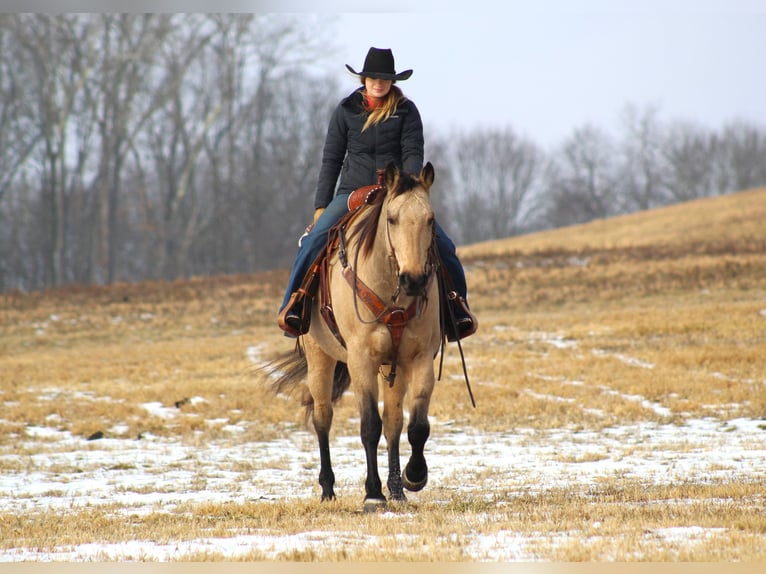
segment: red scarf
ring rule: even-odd
[[[372,98],[365,92],[364,94],[365,100],[365,109],[369,111],[373,111],[382,105],[382,100],[376,100]]]

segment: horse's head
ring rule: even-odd
[[[385,183],[388,190],[385,209],[383,213],[388,241],[396,261],[399,285],[408,296],[425,295],[430,276],[433,271],[430,253],[434,230],[434,215],[430,200],[430,189],[434,179],[434,169],[429,161],[424,167],[419,175],[401,173],[394,164],[389,164],[385,172]]]

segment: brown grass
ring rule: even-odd
[[[754,190],[565,229],[460,248],[467,267],[471,303],[482,324],[479,333],[464,343],[477,410],[470,406],[454,345],[445,359],[445,378],[437,386],[431,413],[436,419],[485,432],[521,429],[595,431],[638,422],[683,424],[690,419],[766,417],[766,190]],[[0,453],[32,454],[48,450],[45,438],[21,448],[17,439],[27,426],[55,427],[81,437],[122,426],[121,438],[151,434],[193,444],[223,438],[222,424],[244,424],[246,431],[232,440],[251,442],[274,439],[302,420],[297,402],[268,397],[245,352],[256,344],[263,356],[272,356],[292,346],[276,329],[275,316],[286,271],[254,275],[97,287],[75,287],[28,294],[0,294]],[[314,469],[306,468],[307,500],[188,505],[139,516],[113,505],[57,510],[34,510],[0,519],[0,548],[50,548],[96,541],[151,540],[159,543],[248,532],[291,534],[315,530],[337,531],[339,537],[376,536],[376,543],[287,553],[280,559],[305,561],[366,560],[463,560],[476,533],[533,539],[526,550],[539,560],[753,561],[766,559],[763,482],[647,484],[619,475],[594,485],[530,493],[499,487],[479,493],[454,495],[450,485],[430,485],[424,495],[389,520],[361,514],[354,495],[326,505],[315,502]],[[353,401],[344,400],[335,418],[335,436],[357,434]],[[606,459],[611,455],[595,446],[563,461],[581,465]],[[143,405],[156,401],[185,415],[168,420],[150,414]],[[0,471],[19,471],[23,459],[0,456]],[[706,528],[705,534],[674,537],[675,528]],[[226,557],[212,552],[187,556],[188,560],[220,560]],[[264,559],[257,549],[244,559]]]

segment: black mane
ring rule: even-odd
[[[377,232],[378,224],[386,195],[390,195],[393,198],[413,190],[419,185],[418,179],[411,174],[403,173],[400,172],[395,189],[385,189],[384,193],[380,194],[379,199],[366,213],[362,214],[358,227],[359,233],[359,244],[362,255],[366,257],[372,250]]]

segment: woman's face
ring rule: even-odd
[[[389,92],[393,83],[392,80],[377,79],[366,77],[364,79],[364,83],[368,96],[375,99],[383,99]]]

